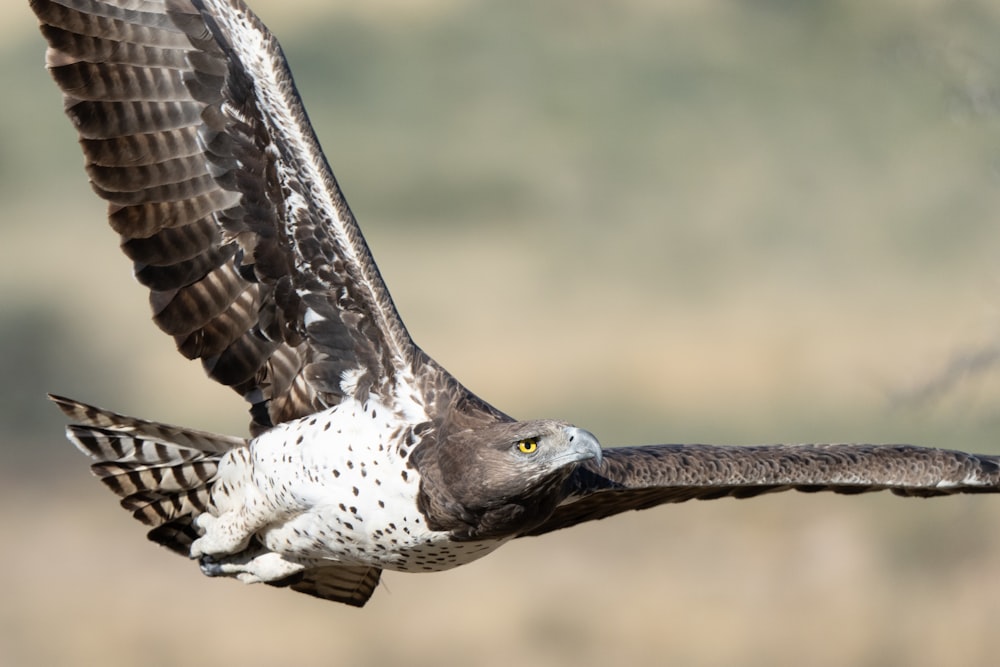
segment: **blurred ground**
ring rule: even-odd
[[[282,40],[321,139],[415,340],[472,389],[516,417],[561,417],[593,430],[604,443],[838,441],[908,442],[997,453],[999,379],[986,353],[968,374],[960,361],[1000,341],[997,253],[1000,248],[1000,10],[990,2],[932,0],[885,2],[468,2],[460,0],[362,3],[259,0],[253,4]],[[507,546],[486,560],[448,574],[387,576],[369,606],[359,612],[284,592],[202,579],[194,566],[145,542],[142,531],[86,473],[84,460],[61,438],[62,419],[41,397],[52,390],[141,416],[240,434],[246,418],[240,400],[203,379],[148,322],[147,306],[89,188],[55,88],[42,70],[43,45],[26,5],[0,7],[0,76],[10,93],[0,107],[0,413],[0,521],[7,539],[0,576],[0,664],[385,664],[986,665],[995,662],[994,631],[1000,617],[1000,499],[985,497],[927,501],[790,495],[662,508]]]

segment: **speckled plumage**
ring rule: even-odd
[[[358,606],[369,600],[384,569],[416,572],[449,569],[483,556],[507,541],[654,505],[727,496],[743,498],[784,490],[856,493],[886,489],[903,496],[1000,491],[1000,462],[996,457],[909,446],[827,445],[740,447],[661,445],[603,450],[588,432],[554,420],[516,421],[470,392],[412,343],[310,126],[277,42],[241,0],[30,0],[49,46],[46,63],[64,95],[66,112],[77,129],[94,191],[109,203],[109,221],[150,297],[154,322],[174,339],[183,356],[201,361],[209,377],[235,389],[251,406],[249,438],[222,436],[128,417],[59,397],[52,397],[72,421],[67,436],[94,461],[91,468],[137,519],[150,526],[149,539],[197,560],[204,574],[264,583]]]
[[[398,420],[393,412],[373,399],[363,404],[350,399],[312,416],[282,424],[254,439],[252,447],[230,450],[218,465],[214,513],[200,515],[195,524],[207,533],[192,544],[191,557],[244,552],[248,535],[254,535],[268,554],[282,554],[287,571],[251,572],[241,564],[241,579],[267,581],[283,578],[297,571],[294,565],[331,563],[368,566],[405,571],[435,571],[461,565],[500,546],[497,540],[462,545],[458,550],[437,548],[451,542],[449,532],[431,529],[417,507],[421,477],[409,457],[417,443],[409,424]],[[288,516],[289,520],[275,524],[274,516]]]

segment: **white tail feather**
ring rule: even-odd
[[[229,450],[247,445],[244,439],[167,425],[125,416],[58,396],[49,396],[65,414],[78,422],[67,427],[67,438],[94,461],[90,470],[121,499],[121,505],[142,523],[156,528],[179,520],[188,525],[191,518],[212,508],[211,489],[217,473],[219,460]]]

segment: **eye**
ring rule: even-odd
[[[518,441],[517,446],[518,451],[525,454],[532,454],[538,449],[538,443],[536,438],[527,438],[522,440]]]

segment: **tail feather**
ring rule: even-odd
[[[123,498],[120,503],[123,508],[131,512],[134,518],[151,527],[157,527],[184,517],[190,517],[212,510],[211,493],[211,484],[215,478],[206,480],[206,487],[181,493],[161,493],[153,491],[141,491]]]
[[[188,516],[154,528],[147,533],[148,539],[169,549],[183,556],[189,556],[191,545],[200,536],[192,524],[191,517]]]
[[[66,436],[80,451],[96,461],[114,461],[124,465],[133,463],[140,465],[182,463],[205,456],[202,451],[164,443],[165,438],[148,439],[134,430],[123,426],[120,430],[97,426],[81,424],[73,424],[67,427]]]
[[[247,445],[243,438],[220,435],[133,418],[58,396],[49,396],[65,414],[78,422],[67,427],[67,438],[94,461],[90,470],[121,499],[121,505],[138,520],[154,529],[148,534],[151,539],[185,555],[192,540],[191,518],[212,508],[211,489],[218,473],[219,461],[227,451]]]
[[[49,397],[65,415],[86,427],[96,427],[123,434],[140,436],[149,441],[167,444],[175,448],[194,450],[198,452],[223,454],[232,449],[246,444],[245,439],[159,423],[130,417],[82,403],[78,401],[49,393]]]
[[[156,489],[160,492],[173,492],[178,493],[197,489],[202,487],[215,476],[218,466],[217,459],[195,458],[181,463],[166,461],[162,464],[127,461],[99,461],[91,466],[92,472],[116,494],[123,497],[148,489]]]

